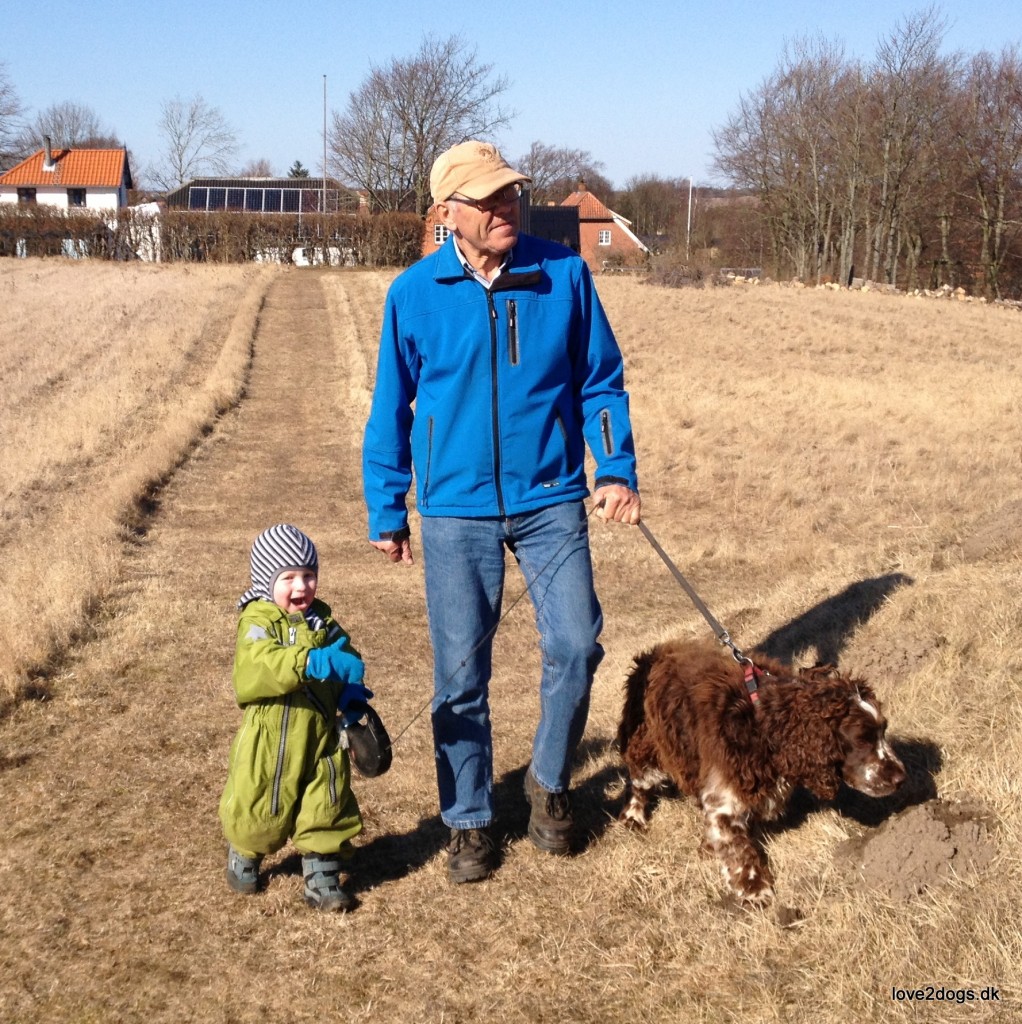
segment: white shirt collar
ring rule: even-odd
[[[512,254],[513,250],[509,250],[501,264],[497,273],[492,280],[487,279],[485,275],[471,265],[460,249],[455,238],[454,243],[455,251],[461,264],[465,268],[466,272],[486,288],[489,289],[494,281],[500,276],[511,262]]]

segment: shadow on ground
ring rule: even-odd
[[[418,870],[442,852],[449,838],[449,832],[438,813],[422,817],[414,828],[406,832],[379,835],[363,846],[357,847],[350,882],[353,891],[362,891],[402,878]],[[621,767],[612,764],[583,779],[572,789],[572,806],[577,839],[573,853],[577,854],[600,839],[613,820],[612,810],[606,797],[606,789],[621,777]],[[494,783],[493,800],[497,815],[494,825],[495,836],[501,849],[527,838],[530,809],[524,794],[524,779],[528,767],[527,763],[506,772]],[[602,757],[611,746],[607,738],[586,739],[579,748],[578,761]],[[300,856],[294,855],[281,860],[269,873],[301,874]]]
[[[771,633],[755,646],[756,650],[786,663],[792,663],[798,654],[813,647],[817,653],[817,664],[837,664],[841,653],[856,629],[870,619],[894,591],[915,581],[901,572],[853,583],[840,593],[826,599],[805,613]]]

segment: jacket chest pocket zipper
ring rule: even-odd
[[[517,366],[520,360],[519,351],[518,325],[517,314],[517,304],[515,299],[508,299],[506,303],[508,319],[508,338],[509,358],[511,366]]]

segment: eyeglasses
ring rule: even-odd
[[[481,200],[475,200],[454,195],[450,196],[447,201],[455,202],[472,207],[483,213],[493,212],[498,207],[517,202],[524,188],[520,182],[515,182]]]

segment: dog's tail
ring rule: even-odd
[[[635,658],[633,667],[626,680],[625,698],[622,716],[617,735],[617,744],[620,754],[624,754],[631,738],[645,719],[645,708],[644,704],[650,669],[655,661],[655,651],[646,651]]]

